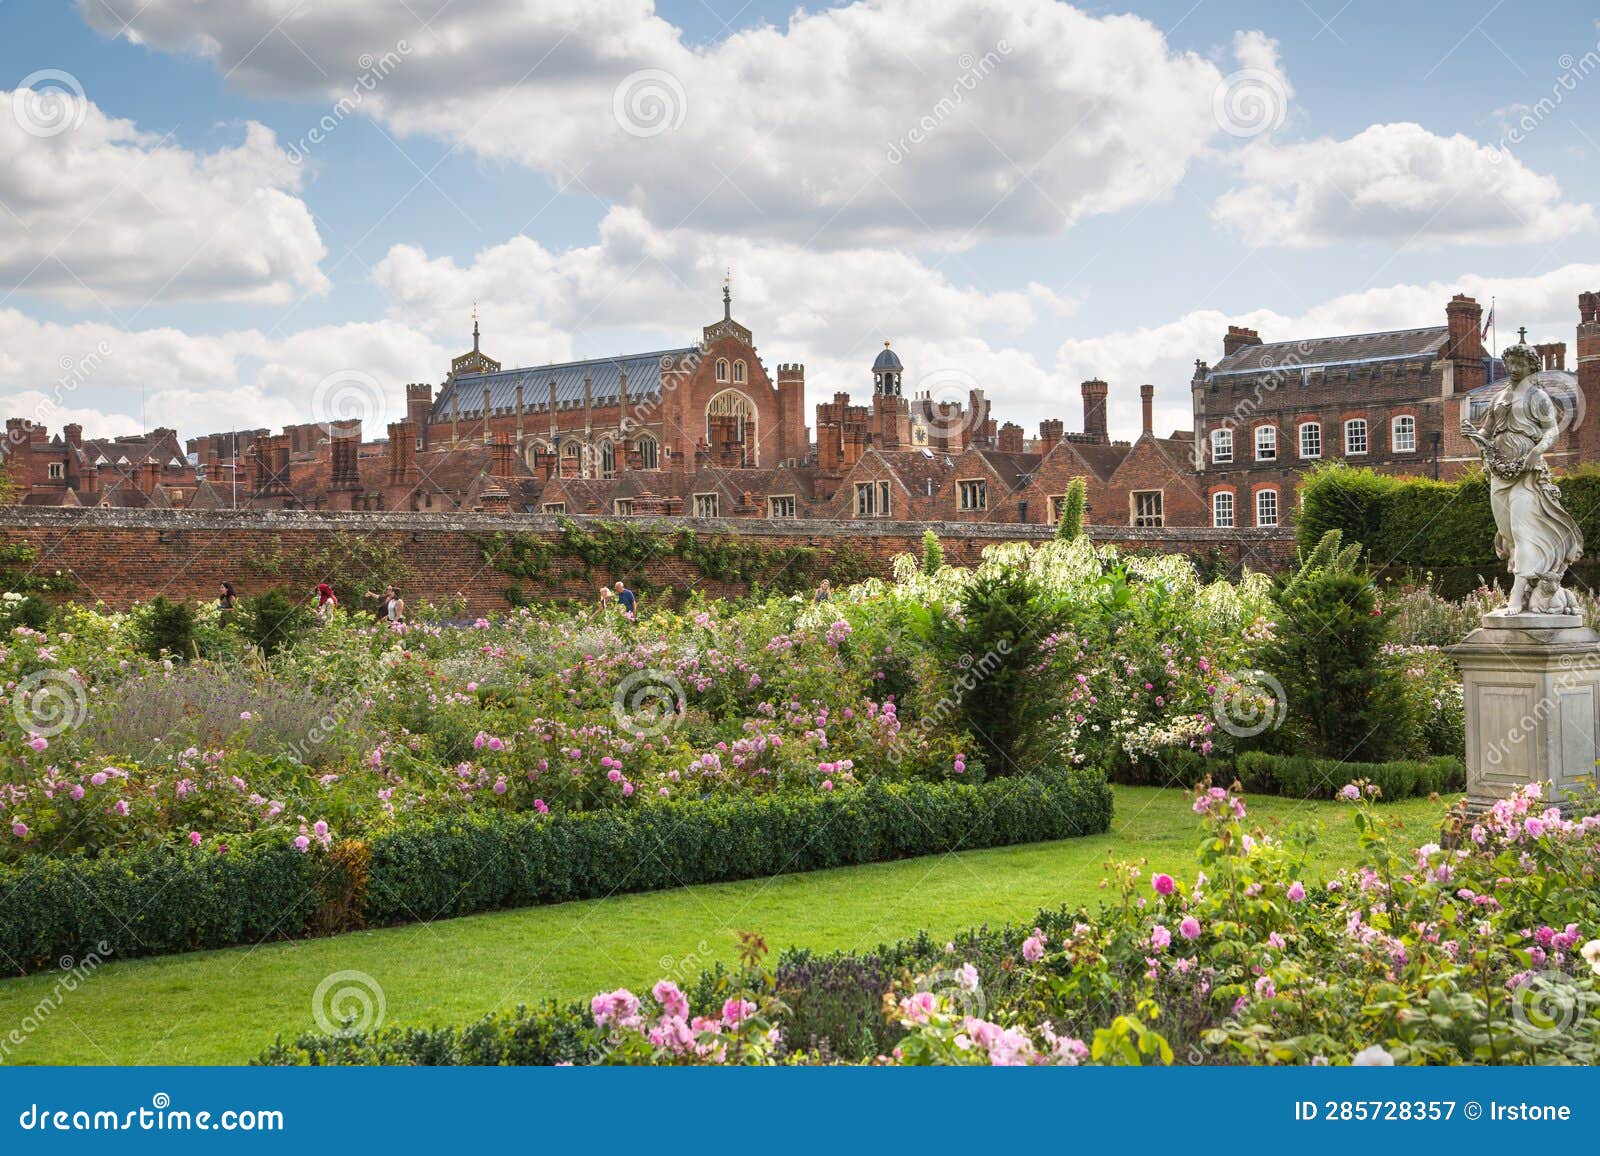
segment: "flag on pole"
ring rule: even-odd
[[[1495,314],[1495,306],[1492,299],[1490,309],[1485,319],[1480,337],[1480,341],[1487,338],[1494,324]]]

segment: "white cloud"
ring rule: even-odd
[[[91,0],[82,9],[95,27],[163,50],[199,53],[248,91],[329,103],[350,93],[367,60],[395,59],[359,106],[402,134],[427,134],[491,158],[527,165],[613,202],[638,208],[657,224],[791,237],[826,246],[888,241],[945,245],[988,234],[1054,234],[1085,218],[1165,197],[1219,131],[1212,108],[1220,71],[1197,54],[1172,52],[1158,27],[1134,16],[1092,16],[1054,0],[958,0],[932,5],[912,0],[868,0],[819,12],[797,11],[786,26],[742,30],[708,45],[690,45],[643,0],[433,0],[400,20],[391,5],[350,1],[285,8],[274,0]],[[1261,57],[1270,41],[1246,40],[1246,50]]]
[[[72,115],[57,124],[31,119],[27,89],[18,101],[0,91],[0,205],[0,279],[17,291],[45,294],[77,304],[118,304],[194,300],[278,303],[327,290],[328,282],[318,267],[325,251],[309,210],[297,196],[301,174],[277,146],[273,132],[256,123],[247,124],[241,145],[208,153],[193,152],[69,94],[59,97]]]
[[[1441,137],[1414,123],[1377,124],[1346,140],[1322,139],[1288,146],[1264,141],[1235,153],[1234,160],[1245,183],[1217,198],[1213,218],[1250,244],[1308,247],[1368,241],[1405,246],[1547,242],[1594,226],[1595,216],[1591,205],[1566,201],[1556,180],[1529,169],[1508,152],[1458,135]]]

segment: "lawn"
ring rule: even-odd
[[[0,1038],[6,1064],[233,1064],[246,1062],[279,1035],[313,1028],[312,995],[325,976],[347,970],[367,973],[381,986],[389,1024],[460,1022],[548,997],[581,998],[620,984],[642,989],[664,974],[687,979],[715,960],[733,960],[738,930],[759,931],[771,947],[862,948],[927,929],[940,935],[973,925],[1025,919],[1045,905],[1095,903],[1107,859],[1149,859],[1154,868],[1192,875],[1197,829],[1185,791],[1117,787],[1114,828],[1106,836],[945,855],[853,868],[588,901],[344,935],[103,965],[75,990],[52,997],[58,973],[0,981]],[[1266,825],[1316,818],[1321,824],[1320,871],[1325,874],[1353,860],[1357,846],[1349,811],[1342,804],[1253,799],[1251,816]],[[1441,805],[1412,799],[1386,807],[1418,845],[1435,837]],[[30,1034],[20,1030],[26,1016],[41,1021]]]

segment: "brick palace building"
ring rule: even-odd
[[[476,320],[471,350],[455,358],[442,385],[408,384],[404,416],[373,441],[355,420],[206,434],[181,445],[174,429],[115,439],[87,439],[71,424],[57,435],[19,418],[7,422],[6,468],[24,505],[634,515],[716,518],[811,518],[1052,524],[1073,478],[1087,483],[1089,522],[1105,526],[1250,528],[1288,521],[1298,473],[1319,461],[1338,458],[1394,472],[1453,477],[1477,460],[1458,430],[1461,416],[1481,411],[1504,368],[1482,347],[1479,303],[1459,295],[1447,303],[1443,326],[1268,344],[1254,331],[1230,325],[1216,366],[1199,361],[1192,381],[1193,428],[1158,437],[1152,426],[1154,384],[1140,385],[1143,421],[1136,441],[1112,441],[1107,428],[1108,382],[1082,382],[1080,430],[1066,431],[1061,417],[1044,420],[1032,438],[1013,422],[998,423],[984,389],[905,395],[905,366],[887,341],[865,374],[873,389],[865,404],[840,391],[815,408],[815,435],[806,424],[804,366],[781,362],[770,372],[724,287],[722,315],[691,345],[618,357],[507,369],[483,350]],[[1575,414],[1600,388],[1600,295],[1580,296],[1575,373],[1567,372],[1565,343],[1541,345],[1547,386]],[[1557,468],[1600,458],[1596,431],[1577,421],[1550,458]]]

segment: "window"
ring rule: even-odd
[[[746,364],[741,360],[733,362],[733,377],[732,379],[735,384],[741,384],[745,382]]]
[[[1366,419],[1349,419],[1344,423],[1345,455],[1359,455],[1368,453],[1368,433]]]
[[[1321,458],[1321,427],[1319,422],[1309,422],[1301,425],[1299,429],[1299,456],[1304,459],[1310,459]]]
[[[797,517],[796,500],[793,495],[782,495],[768,497],[768,518],[793,518]]]
[[[714,493],[696,493],[694,497],[694,516],[698,518],[714,518],[719,516],[719,508],[718,495]]]
[[[62,479],[64,476],[64,463],[56,462],[52,462],[48,464],[48,477],[51,479]]]
[[[566,514],[566,505],[563,501],[558,503],[545,503],[542,511],[546,514]]]
[[[855,517],[888,517],[890,512],[890,499],[889,482],[885,481],[855,483]]]
[[[634,503],[632,499],[623,499],[619,498],[614,500],[613,505],[613,514],[620,516],[631,516],[634,512]]]
[[[608,440],[602,443],[600,452],[601,466],[601,477],[606,478],[614,478],[616,474],[616,463],[614,443]]]
[[[1226,428],[1221,428],[1212,431],[1211,436],[1213,462],[1231,462],[1233,457],[1233,430]]]
[[[724,359],[720,359],[716,362],[715,369],[715,379],[719,382],[724,382],[728,381],[729,375],[729,363]]]
[[[1394,452],[1416,452],[1416,422],[1414,417],[1410,415],[1401,415],[1394,418],[1392,422],[1392,448]]]
[[[1213,495],[1212,501],[1213,517],[1213,526],[1219,528],[1232,528],[1235,524],[1235,495],[1230,491],[1219,491]]]
[[[636,447],[639,454],[642,469],[651,470],[659,469],[659,444],[653,436],[643,435],[636,439]]]
[[[1257,492],[1256,497],[1256,524],[1261,527],[1274,526],[1278,525],[1278,492],[1274,489],[1264,489]]]
[[[1475,396],[1470,398],[1468,407],[1469,419],[1475,424],[1481,424],[1489,409],[1491,402],[1490,397],[1486,396]]]
[[[979,511],[987,509],[987,484],[985,480],[964,480],[958,482],[959,504],[959,509],[963,511]]]
[[[1276,459],[1277,445],[1277,431],[1275,426],[1267,425],[1255,428],[1255,458],[1259,461],[1270,461]]]
[[[1145,491],[1132,493],[1133,512],[1132,525],[1136,527],[1160,527],[1164,524],[1163,507],[1163,495],[1161,491]]]

